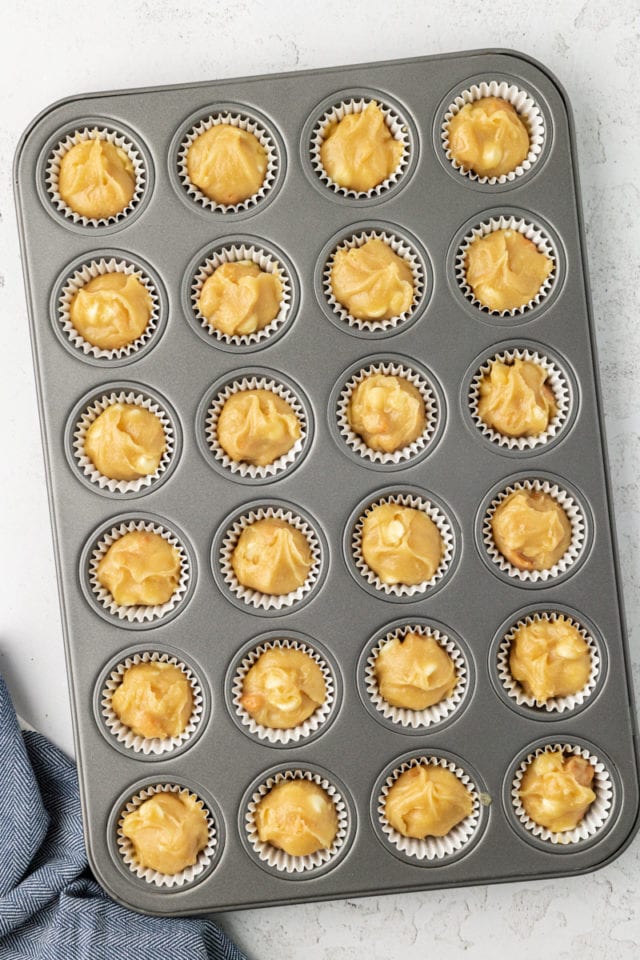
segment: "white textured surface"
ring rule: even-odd
[[[0,664],[21,714],[70,752],[72,746],[66,682],[32,368],[11,189],[11,161],[17,138],[31,117],[55,98],[87,90],[178,82],[494,46],[524,49],[548,64],[566,86],[575,111],[591,273],[626,600],[636,679],[640,673],[639,594],[640,355],[640,185],[638,179],[640,120],[635,95],[640,47],[640,7],[636,0],[477,2],[466,0],[332,0],[324,3],[169,0],[80,4],[75,0],[4,4],[0,19],[0,315],[2,322],[0,501]],[[615,864],[596,874],[570,880],[385,897],[226,915],[224,925],[254,960],[282,956],[289,960],[345,960],[352,957],[457,960],[462,957],[489,958],[497,952],[524,960],[540,956],[563,960],[627,960],[640,952],[640,842],[636,842]]]

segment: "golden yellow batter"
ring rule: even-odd
[[[370,449],[388,453],[403,449],[408,446],[424,432],[426,425],[425,405],[421,392],[405,377],[376,373],[368,376],[355,387],[350,398],[348,409],[349,424],[354,432],[359,435]]]
[[[520,625],[515,632],[510,647],[509,665],[512,678],[521,684],[525,694],[542,703],[552,698],[573,696],[584,688],[588,681],[591,670],[591,656],[588,644],[576,626],[561,615],[554,620],[540,619]]]
[[[60,164],[58,180],[58,191],[63,201],[74,212],[91,219],[104,219],[112,217],[123,211],[131,202],[135,193],[136,181],[134,166],[126,152],[108,141],[95,138],[78,142],[63,155]]]
[[[310,545],[304,534],[290,523],[276,518],[265,518],[254,522],[243,529],[233,552],[231,562],[238,582],[245,587],[270,595],[285,595],[294,591],[305,583],[312,565],[312,557]]]
[[[293,856],[307,856],[332,846],[338,831],[338,820],[335,805],[324,789],[314,782],[299,779],[280,782],[261,800],[255,811],[255,818],[258,835],[260,840],[280,849]]]
[[[388,790],[384,808],[387,821],[402,836],[423,839],[429,836],[438,837],[445,836],[455,826],[471,814],[474,805],[470,792],[451,771],[435,765],[418,765],[410,768],[402,773]]]
[[[99,472],[110,479],[130,481],[156,473],[166,447],[166,437],[162,423],[156,415],[142,406],[117,402],[106,407],[90,425],[85,436],[84,451]]]
[[[267,153],[258,139],[253,133],[231,125],[223,123],[211,127],[196,138],[188,149],[186,160],[187,172],[192,183],[211,200],[222,205],[235,205],[255,195],[263,185],[268,165]]]
[[[247,335],[263,329],[277,317],[281,308],[282,286],[277,271],[272,273],[261,270],[257,264],[251,261],[224,262],[207,278],[202,287],[198,303],[199,312],[211,327],[229,336]]]
[[[553,271],[553,262],[544,253],[540,252],[534,243],[517,230],[506,228],[495,230],[472,241],[466,252],[466,279],[476,299],[484,306],[493,311],[507,311],[524,307],[537,296],[544,282]]]
[[[374,507],[364,520],[362,536],[362,552],[365,562],[377,575],[383,583],[415,585],[430,580],[437,571],[444,553],[442,538],[436,525],[424,511],[391,503],[383,503]]]
[[[208,844],[208,827],[205,813],[199,800],[193,795],[159,792],[141,803],[137,808],[125,816],[122,826],[122,832],[132,843],[135,860],[144,869],[148,868],[167,875],[177,874],[197,862],[199,854]]]
[[[512,564],[522,570],[549,570],[564,556],[571,542],[572,530],[570,521],[563,507],[550,495],[542,491],[521,490],[509,494],[496,508],[491,521],[494,542],[500,553]]]
[[[400,316],[411,308],[414,296],[414,280],[412,271],[406,260],[395,252],[384,240],[373,237],[360,246],[337,249],[333,259],[330,276],[331,289],[336,300],[355,318],[371,321],[385,320]]]
[[[321,668],[311,656],[303,651],[290,648],[273,648],[263,652],[247,673],[243,681],[242,706],[259,724],[271,728],[284,729],[296,727],[310,717],[326,699],[326,686]]]
[[[151,296],[145,285],[135,275],[113,272],[92,278],[75,293],[69,307],[70,320],[77,332],[89,343],[101,349],[118,349],[133,342],[144,333],[152,314],[153,304]]]
[[[466,104],[448,123],[449,150],[453,159],[466,170],[471,170],[480,176],[497,177],[507,174],[516,169],[527,157],[530,147],[530,140],[527,126],[513,106],[506,100],[496,97],[486,97]]]
[[[261,389],[248,389],[233,394],[226,400],[218,418],[217,429],[218,441],[231,460],[262,466],[270,464],[288,452],[302,435],[300,423],[290,404],[271,390]]]
[[[529,764],[522,778],[519,794],[522,805],[528,816],[536,823],[554,832],[574,830],[597,797],[591,786],[594,778],[594,768],[586,759],[575,755],[565,756],[561,750],[542,753]]]
[[[331,122],[326,129],[320,152],[322,166],[331,179],[340,186],[358,192],[367,192],[383,182],[395,172],[402,158],[404,149],[403,144],[393,137],[385,121],[384,114],[376,102],[369,102],[362,112],[345,115],[342,120]]]
[[[454,662],[448,653],[433,637],[411,632],[400,638],[396,637],[384,643],[375,659],[374,670],[381,696],[394,707],[421,711],[449,697],[455,688],[458,679]]]
[[[137,735],[148,739],[177,737],[186,729],[193,710],[193,697],[191,685],[186,675],[177,665],[165,662],[150,661],[134,664],[128,668],[112,697],[111,704],[120,721]]]
[[[557,413],[557,405],[553,391],[549,385],[547,371],[537,363],[516,358],[505,363],[498,361],[492,362],[490,369],[481,379],[479,386],[478,414],[485,424],[503,435],[511,437],[534,437],[544,433]]]
[[[97,566],[97,580],[111,595],[119,606],[143,605],[148,606],[160,605],[169,601],[177,588],[180,577],[180,555],[177,549],[159,534],[145,531],[132,531],[125,534],[111,544]]]

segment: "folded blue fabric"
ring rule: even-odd
[[[77,778],[74,764],[41,734],[20,730],[6,685],[0,675],[0,754],[3,774],[0,780],[0,957],[7,960],[149,960],[160,960],[170,954],[172,960],[247,960],[212,921],[207,919],[146,917],[128,910],[110,899],[89,873],[83,838]]]

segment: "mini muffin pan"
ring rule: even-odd
[[[112,897],[144,913],[179,914],[580,873],[608,863],[629,843],[638,823],[638,774],[633,707],[607,472],[571,115],[564,91],[546,69],[522,54],[483,52],[72,98],[47,109],[28,129],[17,152],[15,180],[57,561],[88,854],[96,876]],[[509,631],[522,619],[567,614],[593,645],[594,675],[581,695],[548,710],[521,696],[504,672]],[[327,709],[290,736],[273,736],[242,713],[237,686],[257,651],[282,644],[311,651],[326,672],[331,694]],[[473,416],[479,370],[498,355],[538,357],[552,372],[562,401],[559,421],[537,444],[502,443]],[[574,539],[568,561],[544,576],[521,576],[493,551],[486,515],[504,491],[514,485],[547,490],[570,507]],[[327,265],[338,247],[356,245],[368,236],[383,236],[410,262],[416,281],[414,304],[397,322],[363,325],[338,308],[327,288]],[[431,515],[447,541],[444,562],[426,587],[385,589],[358,553],[361,517],[381,500],[411,504]],[[468,240],[508,222],[552,255],[555,271],[540,295],[519,311],[492,314],[473,300],[459,265]],[[137,868],[119,826],[124,812],[157,790],[195,793],[207,812],[211,840],[195,867],[171,878]],[[101,406],[123,396],[161,411],[171,443],[158,475],[143,483],[113,483],[92,471],[82,451],[83,428]],[[444,119],[484,91],[506,96],[536,129],[530,155],[512,177],[468,177],[449,157]],[[366,370],[401,370],[415,379],[428,401],[430,420],[425,435],[398,456],[373,456],[351,433],[344,415],[345,395]],[[272,469],[238,469],[215,442],[220,400],[245,384],[261,384],[292,400],[304,427],[297,448]],[[245,256],[286,275],[284,306],[269,330],[252,338],[214,336],[198,315],[193,295],[214,263]],[[60,149],[95,130],[135,155],[138,191],[128,211],[102,222],[70,215],[54,189]],[[461,683],[447,703],[419,715],[384,708],[370,667],[381,640],[412,628],[435,638],[455,655]],[[151,658],[176,663],[196,685],[198,707],[185,736],[170,742],[136,739],[110,712],[110,694],[126,664]],[[527,759],[551,745],[588,757],[597,773],[598,805],[566,843],[526,820],[514,788]],[[319,167],[319,145],[329,120],[360,109],[370,98],[378,100],[403,148],[401,168],[378,188],[361,193],[338,188]],[[140,274],[154,295],[153,325],[130,349],[94,350],[67,323],[73,287],[110,267]],[[106,544],[131,529],[156,530],[180,548],[181,578],[177,595],[161,607],[118,608],[96,585],[93,570]],[[228,561],[230,549],[248,517],[286,516],[312,538],[314,566],[303,588],[278,601],[238,586]],[[196,133],[222,121],[256,131],[269,150],[264,189],[231,208],[209,202],[185,180],[185,148]],[[271,784],[296,777],[323,784],[336,805],[340,830],[332,849],[310,858],[291,858],[261,844],[253,826],[255,804]],[[470,790],[472,813],[443,839],[407,842],[380,819],[384,793],[401,771],[422,764],[447,768]]]

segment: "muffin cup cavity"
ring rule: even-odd
[[[279,173],[280,161],[275,137],[268,129],[265,123],[250,115],[240,112],[223,110],[206,116],[191,126],[179,145],[177,161],[178,178],[187,196],[196,203],[209,212],[229,215],[242,213],[253,209],[264,200],[273,188]],[[228,204],[219,203],[202,192],[190,179],[187,166],[188,153],[191,146],[202,134],[219,125],[228,125],[242,130],[254,135],[265,151],[267,158],[267,168],[263,182],[258,191],[246,199],[235,204]]]
[[[569,492],[550,480],[539,478],[515,481],[503,489],[490,503],[485,513],[482,523],[482,540],[488,556],[501,573],[524,584],[546,583],[566,574],[581,556],[585,550],[587,530],[586,521],[581,505]],[[570,522],[572,534],[570,543],[564,555],[551,568],[542,570],[522,570],[509,562],[498,549],[494,541],[491,522],[497,508],[503,502],[512,494],[517,492],[541,492],[550,496],[563,508]]]
[[[44,170],[46,192],[53,207],[60,215],[75,225],[92,228],[111,226],[119,223],[131,214],[141,203],[148,183],[149,175],[142,152],[130,137],[115,129],[98,124],[91,127],[85,126],[68,133],[61,138],[48,155]],[[72,209],[62,198],[59,192],[59,183],[60,169],[63,158],[70,149],[80,143],[91,140],[106,141],[125,152],[134,169],[135,185],[133,197],[129,203],[123,210],[112,216],[101,218],[91,218],[80,214]]]
[[[414,367],[395,359],[389,358],[363,365],[344,382],[337,399],[336,418],[339,435],[351,450],[359,456],[373,463],[385,466],[396,466],[404,464],[422,455],[433,440],[439,426],[440,410],[437,396],[430,382],[421,371]],[[414,441],[400,449],[392,452],[374,450],[352,429],[349,419],[349,408],[352,396],[357,386],[369,377],[377,374],[400,377],[413,385],[419,392],[423,400],[425,409],[425,429]]]
[[[279,253],[260,245],[259,241],[231,242],[216,246],[209,255],[199,263],[190,279],[189,292],[190,309],[198,329],[220,345],[250,348],[263,343],[275,335],[280,333],[293,316],[293,284],[289,268]],[[256,265],[264,272],[278,275],[282,288],[280,309],[276,317],[269,323],[260,329],[248,334],[227,334],[213,327],[200,312],[198,304],[203,287],[206,281],[222,264],[248,260]]]
[[[442,510],[427,498],[411,493],[400,493],[381,496],[370,501],[363,510],[356,521],[350,535],[350,550],[353,563],[357,572],[366,584],[390,598],[405,599],[418,598],[442,581],[452,566],[455,548],[455,540],[453,527],[449,519]],[[390,504],[417,509],[427,514],[438,529],[443,543],[443,555],[436,571],[429,580],[413,585],[400,583],[392,584],[384,583],[381,579],[368,565],[363,556],[362,545],[364,522],[374,509],[382,504]]]
[[[542,228],[531,221],[514,215],[492,216],[475,226],[464,236],[455,255],[455,274],[458,285],[465,299],[484,314],[496,317],[518,317],[540,306],[551,292],[557,280],[558,272],[558,254],[550,238]],[[536,296],[523,305],[515,308],[503,310],[491,309],[477,299],[466,278],[466,263],[468,250],[474,241],[482,238],[493,232],[506,229],[518,232],[535,244],[538,251],[552,261],[552,271],[543,282]]]
[[[84,409],[74,425],[72,447],[76,468],[86,479],[100,488],[114,494],[126,494],[137,493],[155,484],[166,472],[176,451],[176,437],[172,420],[161,404],[151,395],[135,390],[118,390],[105,393],[93,399]],[[117,403],[138,406],[154,414],[161,422],[165,437],[165,448],[158,466],[153,474],[146,475],[135,480],[118,480],[106,477],[95,466],[85,451],[85,444],[87,432],[96,419],[107,409]]]
[[[329,310],[336,320],[361,333],[392,333],[410,322],[421,308],[427,296],[427,277],[425,265],[421,256],[412,244],[400,234],[385,228],[364,228],[349,234],[334,246],[322,270],[322,290]],[[392,249],[394,253],[405,261],[412,273],[414,293],[410,308],[398,316],[385,319],[371,320],[354,317],[334,296],[331,280],[331,273],[337,252],[359,248],[372,239],[380,240]]]
[[[514,622],[499,644],[497,652],[497,666],[498,676],[507,694],[518,706],[532,708],[551,714],[566,714],[585,703],[593,693],[598,682],[602,663],[597,643],[582,623],[570,616],[561,612],[540,610],[533,612]],[[539,701],[534,697],[526,694],[521,684],[512,677],[509,662],[511,647],[519,628],[535,623],[544,622],[556,623],[560,617],[576,628],[588,646],[591,663],[590,673],[587,682],[583,688],[575,694],[562,697],[554,697],[544,701]]]
[[[212,455],[217,466],[233,476],[249,481],[254,480],[260,481],[274,479],[286,472],[299,460],[308,444],[311,424],[306,406],[292,386],[276,375],[272,376],[266,371],[230,379],[214,394],[208,405],[205,416],[205,436],[208,452]],[[300,427],[300,436],[288,451],[269,464],[260,465],[234,460],[229,456],[220,444],[217,433],[218,422],[224,406],[229,398],[248,390],[268,390],[288,403],[298,420]]]
[[[198,797],[198,801],[206,816],[209,835],[207,846],[199,854],[195,864],[176,874],[164,874],[150,868],[144,868],[136,861],[133,844],[124,834],[122,830],[124,820],[127,815],[140,807],[143,802],[160,793],[172,793],[189,797],[198,796],[188,789],[176,783],[159,783],[147,787],[134,794],[124,806],[118,818],[116,832],[116,844],[123,862],[135,876],[149,884],[161,888],[180,888],[201,878],[204,873],[209,870],[215,860],[219,845],[218,829],[212,814],[203,801]]]
[[[190,561],[185,547],[171,529],[153,521],[137,520],[132,519],[115,525],[102,534],[90,551],[87,575],[92,598],[98,608],[124,625],[147,624],[162,620],[175,610],[184,600],[191,584],[192,573]],[[180,560],[180,575],[178,584],[171,598],[166,603],[159,605],[135,605],[127,606],[119,605],[108,590],[100,584],[97,575],[98,565],[112,544],[126,534],[134,531],[142,531],[159,535],[174,547],[178,552]]]
[[[404,856],[413,860],[431,862],[445,860],[450,857],[459,854],[474,837],[479,828],[481,816],[481,801],[480,794],[470,775],[453,761],[443,756],[417,756],[401,763],[383,780],[375,805],[379,826],[385,840]],[[401,774],[412,768],[421,766],[428,767],[440,767],[453,773],[471,795],[473,803],[472,813],[455,826],[444,837],[435,837],[429,836],[423,839],[405,837],[393,828],[386,818],[385,805],[389,791]]]
[[[204,705],[204,694],[198,678],[190,667],[175,656],[167,653],[144,651],[127,657],[115,666],[106,679],[100,698],[101,716],[105,726],[118,743],[136,754],[141,754],[147,757],[161,757],[185,746],[195,733],[203,719]],[[130,668],[141,663],[166,663],[178,667],[189,682],[193,700],[193,709],[185,730],[177,736],[166,738],[147,738],[135,733],[120,720],[113,707],[112,698]]]
[[[364,663],[364,681],[366,692],[372,704],[382,717],[397,728],[404,728],[409,731],[421,731],[439,724],[453,715],[460,707],[467,693],[469,682],[469,672],[465,656],[455,641],[437,628],[426,623],[408,621],[405,625],[396,627],[374,642]],[[423,710],[396,707],[384,699],[380,691],[375,671],[377,657],[387,642],[397,639],[402,639],[411,633],[435,639],[441,648],[445,650],[451,658],[455,666],[457,681],[454,689],[450,696]]]
[[[484,438],[504,449],[520,452],[543,446],[556,438],[563,429],[570,415],[572,398],[568,377],[558,364],[543,353],[524,347],[503,350],[484,360],[473,377],[469,386],[468,403],[472,421]],[[480,388],[483,378],[490,374],[494,363],[513,363],[516,359],[526,362],[532,362],[544,369],[547,374],[546,384],[551,388],[556,404],[556,411],[546,430],[534,436],[513,437],[501,433],[486,423],[479,414]]]
[[[614,787],[609,771],[604,762],[584,746],[562,742],[546,744],[529,753],[517,766],[510,790],[510,796],[517,823],[532,837],[547,844],[551,847],[556,846],[574,845],[594,838],[604,827],[614,808]],[[530,763],[543,753],[555,752],[559,750],[566,756],[578,756],[588,761],[594,769],[592,789],[596,795],[596,799],[575,829],[561,832],[554,832],[532,820],[526,812],[520,798],[520,790],[523,777]]]
[[[312,524],[293,508],[274,506],[257,506],[237,516],[227,528],[221,540],[218,553],[214,558],[214,564],[219,569],[224,586],[236,600],[256,611],[267,612],[288,609],[307,599],[319,584],[323,559],[321,542],[317,533]],[[311,566],[305,582],[295,590],[283,595],[266,594],[242,585],[238,580],[232,567],[232,556],[243,530],[255,522],[264,519],[276,519],[286,522],[302,533],[307,540],[311,551]]]
[[[531,94],[518,86],[505,80],[479,81],[459,92],[446,108],[440,132],[441,143],[447,159],[457,173],[481,185],[502,185],[513,182],[530,171],[539,158],[544,147],[546,135],[544,118],[540,108]],[[529,134],[530,146],[527,157],[513,170],[508,173],[497,176],[480,175],[470,169],[465,168],[455,160],[450,150],[449,135],[450,122],[459,112],[466,105],[487,97],[496,97],[506,101],[512,105],[526,126]]]
[[[322,184],[339,197],[360,200],[367,200],[379,197],[398,186],[406,172],[412,158],[412,145],[408,122],[402,115],[398,107],[390,105],[384,96],[369,96],[365,97],[350,97],[340,100],[327,108],[312,126],[310,142],[310,158],[312,168]],[[321,157],[321,150],[329,125],[339,122],[348,115],[362,113],[369,104],[375,100],[384,116],[386,125],[394,140],[402,144],[403,152],[399,162],[394,171],[378,185],[366,191],[357,191],[340,185],[333,180],[324,168]]]
[[[231,694],[232,704],[236,715],[245,730],[262,741],[281,746],[302,742],[314,735],[325,723],[333,711],[336,701],[336,685],[330,666],[317,649],[302,640],[285,636],[281,638],[272,638],[252,647],[241,660],[233,676]],[[313,659],[320,668],[325,682],[326,698],[306,720],[292,728],[271,728],[258,723],[242,704],[243,687],[247,673],[265,652],[273,649],[301,651]]]
[[[322,774],[303,768],[293,767],[278,772],[265,779],[251,795],[244,812],[244,822],[248,844],[258,861],[280,873],[291,875],[310,875],[337,862],[341,855],[345,853],[350,824],[349,810],[345,799],[336,785]],[[324,790],[334,804],[338,821],[338,831],[330,848],[325,848],[305,856],[295,856],[287,853],[283,850],[260,840],[255,819],[255,812],[261,800],[279,783],[294,780],[304,780],[316,784]]]
[[[82,264],[67,277],[61,288],[56,308],[58,329],[70,345],[86,357],[109,361],[119,361],[134,356],[148,345],[159,327],[161,306],[159,293],[155,283],[135,262],[115,257],[88,260]],[[145,287],[151,299],[151,313],[146,328],[137,339],[119,348],[107,349],[101,348],[90,343],[76,330],[71,319],[71,304],[78,291],[95,278],[114,273],[135,276]]]

